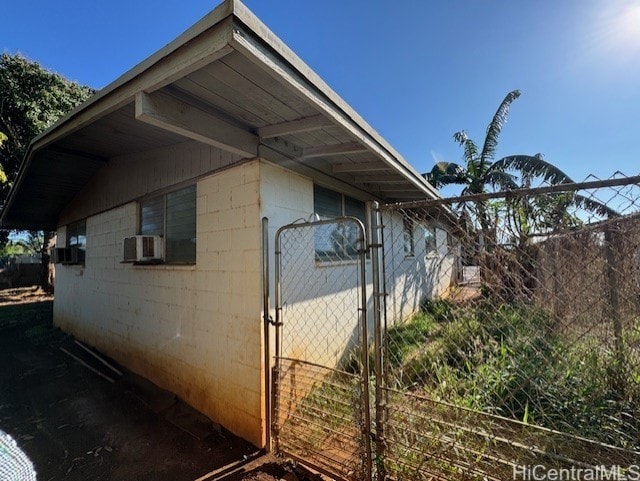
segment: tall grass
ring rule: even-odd
[[[522,305],[491,305],[483,302],[473,306],[457,306],[443,301],[431,302],[408,322],[389,328],[387,335],[389,376],[397,388],[419,392],[434,399],[587,438],[629,449],[640,450],[640,353],[630,349],[628,362],[621,366],[617,357],[596,338],[585,335],[577,340],[566,338],[545,311]],[[640,338],[640,332],[633,331],[626,343],[633,346]]]

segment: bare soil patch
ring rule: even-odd
[[[35,302],[52,301],[53,299],[53,294],[46,293],[43,289],[38,286],[31,286],[29,287],[12,288],[8,289],[0,290],[0,306],[20,304]]]
[[[268,454],[231,472],[225,476],[221,477],[213,477],[217,481],[326,481],[331,479],[312,472],[301,465],[285,459]]]

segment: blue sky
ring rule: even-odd
[[[518,153],[540,154],[579,181],[591,174],[604,179],[619,170],[628,175],[638,174],[640,115],[640,0],[458,0],[389,2],[380,0],[245,0],[246,5],[421,172],[429,171],[436,160],[461,161],[461,150],[452,139],[453,132],[464,129],[478,142],[482,141],[487,123],[508,91],[519,88],[523,95],[515,102],[501,138],[497,157]],[[106,2],[31,0],[4,4],[0,18],[0,49],[13,53],[17,51],[66,77],[99,89],[164,45],[216,6],[217,1],[187,0],[112,0]]]

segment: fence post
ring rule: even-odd
[[[378,203],[373,201],[371,212],[371,251],[374,319],[374,358],[375,380],[375,447],[377,480],[382,481],[386,479],[385,462],[385,434],[386,408],[384,384],[385,377],[383,371],[385,362],[383,340],[383,317],[386,310],[385,293],[381,291],[381,261],[382,245],[380,232],[383,227]]]
[[[263,313],[264,357],[263,361],[264,365],[264,389],[265,395],[264,399],[265,407],[265,448],[267,452],[271,452],[271,433],[272,405],[271,398],[273,390],[271,384],[270,332],[270,328],[272,321],[270,314],[270,304],[269,300],[270,294],[269,271],[269,247],[268,238],[269,232],[268,227],[268,217],[262,217],[262,267],[263,307]]]

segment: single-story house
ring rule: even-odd
[[[368,201],[392,202],[439,197],[436,190],[238,0],[227,0],[173,41],[110,84],[32,141],[1,219],[4,228],[57,230],[54,324],[174,393],[214,420],[260,447],[266,442],[265,380],[261,256],[263,216],[268,218],[271,243],[278,227],[316,213],[323,217],[349,214],[365,219]],[[406,258],[421,258],[425,242],[412,241],[404,246]],[[415,308],[423,291],[406,301]],[[447,286],[447,273],[431,285]],[[397,228],[413,231],[399,219]]]

